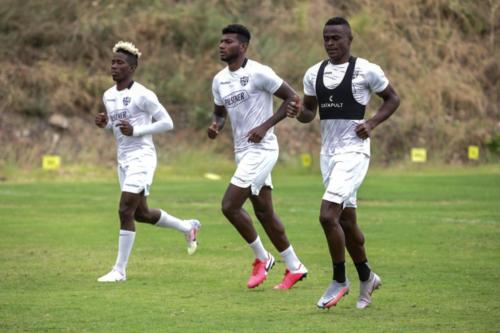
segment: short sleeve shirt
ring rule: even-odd
[[[360,152],[370,155],[370,139],[363,140],[356,135],[355,130],[356,126],[365,120],[331,119],[321,120],[322,147],[321,154],[332,155],[347,152]],[[357,58],[352,81],[352,88],[353,96],[357,102],[363,105],[368,104],[372,94],[381,92],[388,86],[389,82],[381,68],[377,65],[369,62],[365,59],[361,58]],[[329,89],[333,89],[339,85],[343,79],[348,67],[348,63],[335,65],[329,62],[324,70],[323,83]],[[316,80],[320,66],[322,61],[309,68],[306,72],[303,81],[305,95],[312,96],[316,96]]]
[[[245,66],[235,71],[230,71],[228,67],[224,68],[213,78],[212,89],[215,105],[224,106],[228,112],[232,128],[235,152],[243,151],[251,147],[255,147],[265,149],[278,149],[277,139],[274,133],[274,128],[270,128],[262,140],[258,143],[248,142],[247,135],[249,131],[263,123],[273,115],[273,95],[283,83],[282,79],[269,67],[252,60],[248,60]]]

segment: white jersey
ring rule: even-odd
[[[321,121],[322,145],[321,154],[326,155],[331,155],[348,152],[359,152],[370,155],[370,138],[363,140],[356,135],[355,130],[356,126],[365,120],[333,119],[325,119]],[[367,105],[372,94],[381,92],[388,86],[389,82],[381,68],[377,65],[369,62],[365,59],[361,58],[357,58],[354,70],[352,82],[352,90],[354,99],[359,103],[363,105]],[[343,64],[335,65],[329,62],[324,71],[323,82],[326,88],[333,89],[341,83],[348,68],[348,62]],[[303,81],[305,95],[312,96],[316,96],[316,80],[319,69],[322,62],[319,62],[306,71]]]
[[[233,134],[235,152],[243,151],[252,146],[264,149],[278,149],[278,144],[277,139],[274,133],[274,128],[270,128],[260,143],[256,143],[248,142],[247,135],[249,131],[263,123],[273,115],[273,95],[279,88],[284,81],[269,67],[252,60],[248,60],[245,66],[233,72],[227,67],[221,70],[213,79],[212,89],[215,105],[224,106],[228,112],[231,123]]]
[[[107,111],[108,121],[107,128],[112,129],[116,139],[117,145],[117,159],[120,166],[126,165],[131,161],[141,161],[145,163],[152,163],[156,164],[156,153],[155,148],[151,134],[139,134],[140,130],[151,126],[153,117],[165,119],[165,115],[171,123],[171,118],[159,101],[155,93],[145,87],[137,82],[133,82],[131,87],[118,91],[116,85],[108,89],[103,96],[103,102]],[[129,136],[123,135],[117,125],[119,121],[126,119],[134,128],[134,136]]]

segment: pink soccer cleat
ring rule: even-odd
[[[274,257],[269,253],[269,259],[265,261],[261,261],[260,259],[256,258],[252,265],[253,267],[252,273],[247,283],[247,288],[254,288],[263,283],[266,278],[269,271],[274,265],[275,261]]]
[[[308,272],[306,268],[301,264],[297,270],[293,271],[293,272],[287,269],[286,269],[284,277],[281,283],[275,286],[274,288],[275,290],[288,289],[292,288],[297,282],[302,280],[306,277]]]

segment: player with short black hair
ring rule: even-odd
[[[247,43],[247,45],[250,41],[251,37],[250,31],[244,26],[240,24],[232,24],[228,25],[222,29],[222,34],[236,34],[238,40],[242,43]]]
[[[287,267],[282,282],[274,287],[277,289],[289,289],[307,275],[307,270],[298,258],[286,235],[284,226],[274,211],[272,200],[272,189],[271,172],[278,158],[279,149],[273,126],[286,117],[286,104],[295,103],[298,98],[294,90],[269,67],[247,58],[246,53],[251,34],[246,27],[232,24],[222,29],[222,37],[219,44],[220,59],[228,64],[213,79],[212,90],[214,101],[214,109],[212,122],[208,129],[208,138],[215,139],[224,126],[227,116],[229,115],[232,127],[237,168],[222,199],[222,212],[248,244],[255,256],[252,273],[247,283],[247,288],[253,288],[263,283],[275,262],[273,255],[266,250],[248,214],[243,208],[245,201],[250,198],[256,216],[275,247],[280,253]],[[277,111],[273,114],[273,95],[283,100]]]
[[[345,249],[346,247],[356,267],[360,281],[360,292],[356,308],[363,309],[372,302],[371,293],[381,285],[381,278],[372,271],[368,264],[364,242],[364,236],[357,223],[356,212],[357,203],[356,194],[367,172],[370,158],[370,135],[373,129],[392,115],[398,107],[401,101],[380,67],[364,59],[351,56],[350,48],[353,38],[350,26],[347,20],[341,17],[334,17],[327,21],[323,30],[324,47],[328,55],[328,59],[316,64],[307,70],[304,77],[304,97],[302,105],[288,105],[288,115],[296,118],[301,122],[306,123],[313,120],[319,107],[322,140],[321,155],[321,169],[325,189],[320,210],[320,221],[326,237],[333,265],[333,280],[317,303],[319,308],[329,308],[337,304],[340,299],[348,293],[350,285],[345,273]],[[374,92],[384,100],[373,117],[364,120],[365,108]]]

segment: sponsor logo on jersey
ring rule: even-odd
[[[322,103],[321,106],[323,108],[341,108],[343,107],[343,103]]]
[[[123,100],[123,105],[126,106],[131,102],[131,98],[127,96],[128,97],[124,97]]]
[[[120,110],[116,110],[110,114],[110,120],[113,122],[120,120],[127,119],[127,109],[118,109]]]
[[[243,87],[249,82],[249,78],[248,76],[244,76],[240,78],[240,83],[242,87],[243,85]]]
[[[223,98],[225,106],[228,107],[234,107],[240,104],[249,99],[249,95],[247,91],[243,90],[239,90],[234,92],[227,96]]]
[[[324,108],[342,108],[343,106],[343,102],[335,102],[334,103],[333,98],[332,94],[329,98],[330,103],[321,103],[321,107]]]

